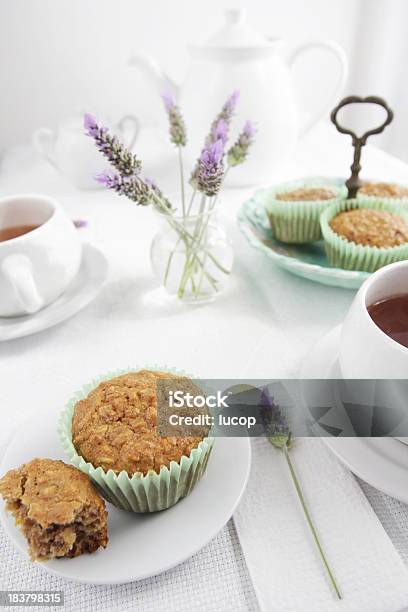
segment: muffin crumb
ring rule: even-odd
[[[365,208],[361,208],[341,212],[334,217],[330,222],[330,226],[334,232],[351,242],[362,245],[384,248],[398,246],[408,242],[408,225],[403,218],[396,214],[385,210],[377,210]]]
[[[85,474],[59,460],[38,458],[6,473],[0,481],[0,493],[6,502],[6,509],[12,514],[28,542],[31,560],[44,560],[63,557],[75,557],[85,553],[92,553],[100,547],[106,548],[108,540],[107,529],[107,514],[104,503]]]

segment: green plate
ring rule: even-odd
[[[325,254],[323,240],[303,245],[295,245],[282,243],[274,238],[266,212],[265,201],[268,196],[268,188],[256,192],[253,197],[244,203],[239,210],[237,218],[240,229],[251,245],[260,250],[278,265],[299,276],[322,284],[350,289],[358,289],[370,274],[366,272],[352,271],[330,267]]]

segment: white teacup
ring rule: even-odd
[[[35,226],[32,230],[13,238],[0,241],[0,316],[6,317],[30,314],[36,312],[53,301],[62,294],[79,270],[82,248],[77,232],[72,222],[66,215],[55,200],[46,196],[28,195],[18,195],[0,199],[0,231],[23,226]]]
[[[408,348],[398,343],[381,330],[372,319],[369,314],[367,308],[374,303],[387,298],[408,292],[408,261],[401,261],[384,267],[373,274],[366,280],[359,290],[346,317],[342,327],[339,358],[340,362],[341,372],[344,378],[363,378],[408,379]]]

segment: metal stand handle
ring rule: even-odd
[[[360,161],[362,148],[366,143],[369,136],[381,133],[391,122],[394,116],[393,112],[382,98],[375,96],[362,97],[356,96],[350,96],[343,99],[333,110],[331,114],[331,120],[334,124],[339,132],[352,136],[352,142],[354,149],[354,153],[353,162],[351,166],[351,177],[345,182],[348,189],[348,199],[355,198],[358,190],[361,185],[359,174],[361,167]],[[350,104],[361,103],[376,104],[384,108],[387,114],[383,123],[377,128],[369,130],[359,137],[351,130],[340,125],[337,120],[337,115],[340,109]]]

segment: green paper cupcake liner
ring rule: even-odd
[[[372,272],[388,264],[398,261],[408,259],[408,243],[394,247],[387,247],[383,248],[357,244],[349,241],[334,232],[328,223],[340,212],[353,209],[362,208],[386,210],[399,215],[408,223],[408,209],[391,204],[382,199],[376,198],[368,202],[357,199],[346,200],[333,205],[322,212],[320,220],[322,232],[325,243],[326,254],[331,266],[348,270]]]
[[[135,473],[130,477],[125,470],[118,474],[112,470],[106,472],[100,467],[95,467],[78,454],[72,442],[72,420],[75,406],[79,400],[83,399],[104,380],[110,379],[132,371],[137,371],[141,368],[111,372],[94,380],[80,389],[67,403],[61,415],[58,428],[59,437],[70,462],[83,472],[87,474],[102,496],[109,502],[121,509],[138,513],[147,513],[159,511],[169,508],[191,492],[205,472],[214,442],[214,438],[208,437],[203,439],[196,448],[192,450],[189,457],[183,455],[179,462],[171,461],[170,467],[162,466],[158,475],[153,469],[145,475],[141,473]],[[160,370],[186,377],[187,373],[159,366],[146,367],[142,369]]]
[[[329,179],[300,180],[276,186],[267,191],[266,204],[267,211],[272,230],[275,238],[285,243],[305,243],[322,239],[320,224],[320,215],[327,207],[345,198],[347,194],[347,188],[332,183]],[[277,194],[291,191],[300,188],[326,188],[332,190],[337,196],[329,200],[299,201],[284,201],[276,199]]]

